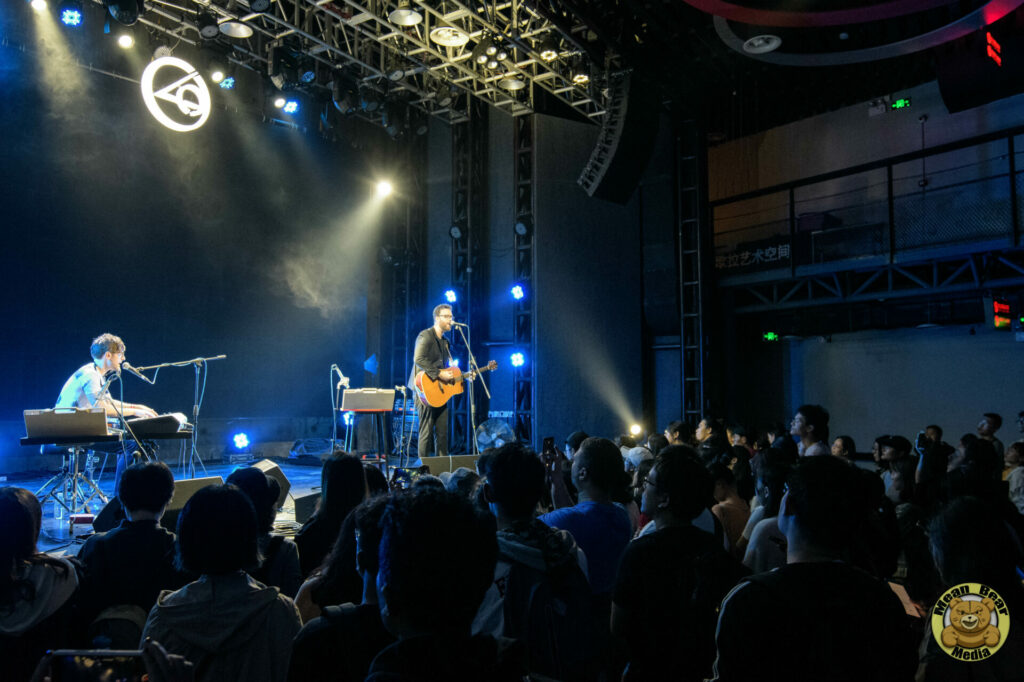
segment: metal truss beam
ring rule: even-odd
[[[513,368],[513,429],[519,441],[537,447],[534,441],[536,419],[535,402],[535,331],[533,302],[536,296],[533,285],[534,257],[534,197],[535,193],[534,142],[534,117],[517,118],[514,130],[514,161],[515,221],[523,228],[514,230],[514,281],[525,288],[526,296],[514,302],[513,341],[515,350],[524,354],[526,361],[524,365]]]
[[[237,20],[253,28],[253,37],[241,40],[219,37],[218,42],[231,47],[232,62],[265,73],[270,45],[286,40],[297,51],[316,62],[317,82],[300,87],[308,89],[328,87],[335,69],[347,67],[360,82],[451,123],[468,120],[467,97],[456,97],[448,103],[442,93],[461,93],[516,117],[534,112],[541,90],[586,117],[599,122],[605,111],[605,95],[599,83],[574,84],[571,66],[573,58],[593,59],[579,37],[584,25],[567,17],[556,23],[530,4],[519,0],[488,0],[479,4],[453,0],[413,0],[412,5],[425,18],[421,24],[409,27],[392,24],[387,17],[396,6],[395,0],[276,0],[266,13],[248,12],[246,3],[232,3],[226,6],[206,0],[150,0],[140,23],[177,41],[202,45],[195,20],[202,11],[212,13],[220,23]],[[509,48],[509,58],[492,71],[470,58],[474,45],[487,36]],[[455,28],[471,41],[462,47],[446,47],[431,40],[430,33],[435,27]],[[564,46],[558,58],[547,62],[540,55],[540,43],[550,35],[560,40]],[[614,55],[606,56],[599,68],[619,68]],[[517,91],[507,87],[514,77],[526,86]],[[373,121],[381,114],[359,114]]]
[[[477,339],[486,338],[486,316],[476,314],[487,301],[485,266],[481,254],[487,251],[487,221],[486,217],[488,120],[486,107],[479,101],[471,103],[470,121],[453,126],[452,135],[453,188],[452,201],[452,225],[459,228],[461,236],[452,239],[451,278],[461,297],[457,308]],[[472,428],[470,391],[453,399],[449,406],[452,431],[449,448],[453,452],[475,452],[474,432]],[[482,409],[477,412],[486,414],[485,393],[473,391],[473,398]]]
[[[796,309],[812,306],[832,305],[902,298],[920,297],[994,289],[1024,287],[1024,249],[1008,249],[913,263],[885,264],[873,268],[804,276],[783,280],[750,284],[729,285],[728,280],[719,281],[720,288],[731,290],[735,297],[735,314],[745,314]]]

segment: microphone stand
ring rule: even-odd
[[[471,333],[469,326],[461,323],[455,326],[459,333],[467,349],[467,353],[470,372],[475,373],[475,378],[480,379],[488,399],[491,398],[490,394],[471,349],[470,342],[466,332]],[[479,455],[479,447],[477,439],[476,426],[476,407],[474,395],[474,382],[470,380],[469,385],[470,419],[472,432],[473,455]],[[467,331],[463,332],[463,327]]]
[[[195,478],[195,462],[198,461],[205,475],[207,471],[198,453],[197,442],[199,413],[203,395],[205,394],[205,372],[207,362],[217,360],[226,359],[226,355],[222,354],[217,356],[207,357],[199,357],[184,361],[163,363],[155,365],[134,368],[141,372],[151,369],[158,370],[164,367],[185,367],[191,365],[195,368],[195,382],[191,446],[187,462],[183,454],[181,463],[183,478]],[[200,378],[203,374],[202,393],[200,391]]]
[[[402,407],[400,415],[401,422],[400,426],[401,430],[398,442],[398,452],[396,453],[399,457],[399,465],[404,467],[403,447],[405,440],[406,414],[406,386],[395,385],[395,390],[401,394]],[[393,420],[394,416],[392,413],[392,436],[393,434]],[[387,457],[387,453],[384,457],[386,463]]]

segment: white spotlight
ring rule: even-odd
[[[133,36],[127,33],[122,33],[124,34],[119,35],[117,40],[120,47],[124,49],[129,49],[134,45],[134,41]]]
[[[376,190],[378,197],[384,197],[388,196],[392,193],[393,189],[392,184],[388,181],[384,180],[377,183]]]
[[[32,0],[30,4],[33,9],[38,12],[44,12],[47,8],[47,4],[46,0]]]
[[[641,435],[642,431],[642,427],[638,424],[633,424],[630,428],[630,433],[635,436]]]

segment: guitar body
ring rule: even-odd
[[[421,371],[417,374],[414,382],[419,398],[425,403],[436,408],[443,407],[452,397],[463,393],[465,380],[472,380],[479,373],[496,370],[497,362],[492,359],[487,365],[463,375],[457,366],[447,367],[453,372],[453,377],[450,381],[434,380]]]
[[[436,408],[442,407],[454,396],[464,393],[464,383],[461,379],[461,372],[458,367],[448,367],[453,373],[455,378],[451,381],[433,380],[422,371],[417,374],[414,382],[420,399],[425,403]]]

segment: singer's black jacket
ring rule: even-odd
[[[420,371],[424,371],[433,380],[437,380],[439,371],[447,366],[447,362],[451,357],[448,340],[443,337],[438,339],[432,326],[420,332],[416,339],[413,362],[413,367],[409,379],[409,386],[413,388],[416,374]]]

